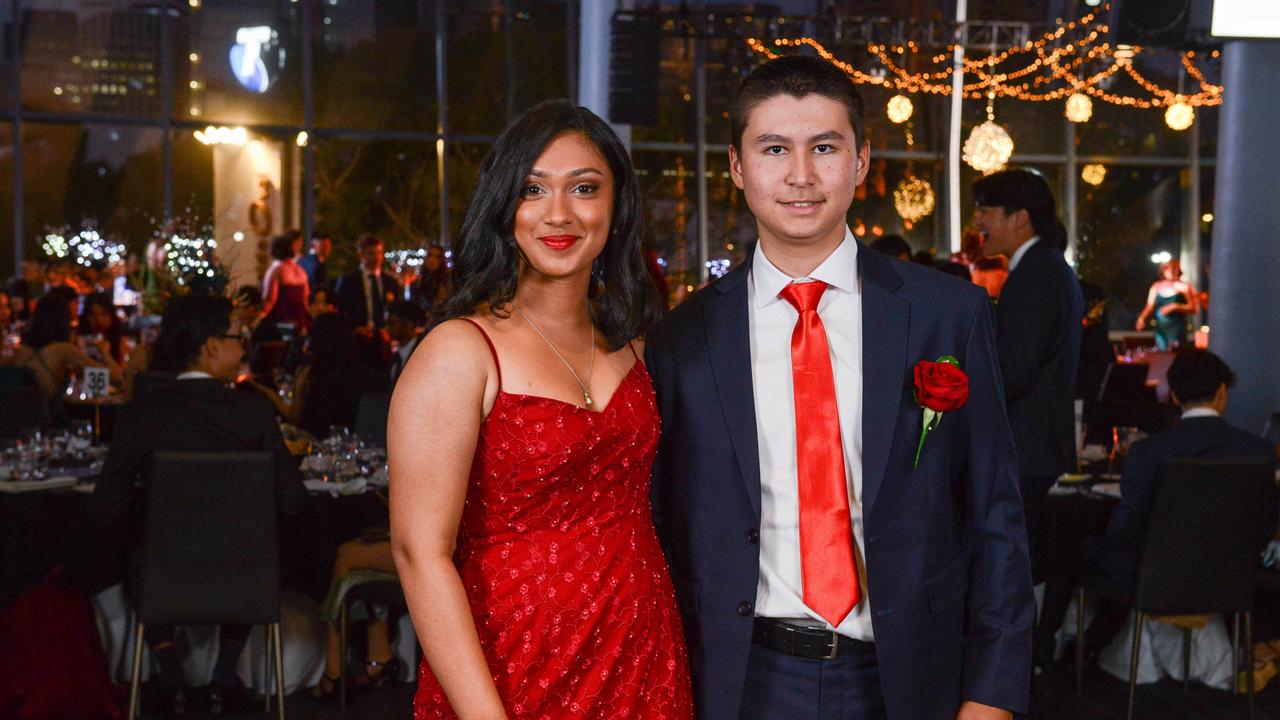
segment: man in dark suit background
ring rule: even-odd
[[[336,289],[337,307],[356,328],[381,329],[385,322],[384,311],[387,303],[401,297],[398,283],[383,272],[384,244],[375,234],[365,234],[357,241],[357,254],[361,265],[358,269],[345,274],[339,278]]]
[[[328,290],[327,260],[332,250],[332,237],[326,232],[318,229],[312,232],[309,243],[309,252],[298,259],[297,263],[306,273],[308,277],[308,283],[312,296],[319,290]]]
[[[981,289],[924,267],[886,257],[857,242],[844,220],[869,162],[860,95],[845,74],[817,57],[789,56],[765,63],[745,79],[730,110],[733,131],[729,168],[757,220],[759,241],[744,263],[678,306],[647,336],[646,365],[654,381],[663,430],[652,485],[655,525],[668,557],[688,643],[697,716],[709,720],[788,718],[997,720],[1025,708],[1034,604],[1016,481],[1016,458],[1000,395],[990,301]],[[913,366],[953,354],[968,377],[968,402],[944,415],[916,458],[924,413],[913,397]],[[823,523],[823,533],[806,533],[810,519]]]
[[[236,379],[244,351],[240,328],[231,321],[232,305],[226,298],[195,294],[175,299],[166,312],[157,344],[185,368],[173,384],[156,388],[121,409],[107,457],[88,505],[88,516],[97,536],[129,553],[140,542],[145,512],[145,485],[151,454],[158,450],[213,451],[270,451],[274,453],[278,511],[285,514],[300,514],[308,498],[298,468],[285,447],[272,406],[255,393],[237,392],[227,386]],[[236,676],[236,666],[250,626],[223,626],[209,703],[214,707],[244,699],[245,693]],[[147,626],[147,641],[160,668],[159,696],[169,712],[186,704],[182,672],[174,643],[173,627]]]
[[[1266,439],[1234,427],[1222,419],[1229,389],[1236,379],[1228,365],[1212,352],[1193,348],[1179,351],[1166,374],[1172,399],[1182,408],[1181,420],[1173,428],[1134,443],[1127,454],[1121,481],[1121,501],[1111,512],[1104,534],[1084,538],[1081,571],[1103,576],[1119,597],[1130,596],[1135,587],[1142,544],[1161,473],[1169,460],[1193,458],[1262,458],[1275,465],[1275,449]],[[1085,634],[1086,656],[1093,658],[1108,645],[1124,622],[1129,607],[1114,597],[1099,597],[1098,609]],[[1259,552],[1273,536],[1277,522],[1277,489],[1271,484],[1270,494],[1261,510],[1265,513],[1257,544]],[[1044,621],[1039,630],[1052,634],[1061,623],[1067,597],[1053,604],[1046,593]],[[1061,606],[1063,612],[1049,613],[1050,604]],[[1078,578],[1064,585],[1068,595]]]
[[[1050,487],[1062,473],[1076,469],[1073,404],[1082,333],[1083,300],[1077,278],[1064,260],[1065,232],[1056,215],[1053,195],[1042,175],[1026,169],[1001,171],[974,182],[974,226],[985,235],[987,253],[1009,257],[1009,276],[1002,290],[996,312],[998,349],[1008,415],[1018,453],[1021,486],[1034,568],[1043,501]]]

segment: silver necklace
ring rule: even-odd
[[[590,353],[587,376],[587,383],[583,382],[574,369],[552,342],[513,301],[512,306],[516,311],[544,341],[570,372],[582,391],[585,406],[588,408],[592,407],[593,403],[589,390],[589,384],[592,379],[595,353],[595,337],[594,324],[591,324],[591,340]]]

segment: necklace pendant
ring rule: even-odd
[[[591,407],[593,403],[591,397],[588,392],[584,391],[583,396],[584,394],[584,403],[586,407]]]

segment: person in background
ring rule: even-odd
[[[428,248],[419,277],[411,286],[411,298],[429,315],[451,292],[451,273],[446,261],[444,248],[436,243]]]
[[[12,302],[14,317],[19,320],[27,320],[34,311],[35,304],[42,295],[45,289],[45,282],[44,269],[39,262],[32,260],[25,260],[22,265],[21,274],[13,278],[6,284],[6,289]]]
[[[360,396],[374,385],[359,361],[359,351],[354,330],[346,319],[337,313],[329,313],[316,319],[306,340],[303,361],[294,375],[292,400],[283,399],[274,389],[256,382],[252,385],[272,402],[280,416],[287,422],[300,427],[318,437],[324,437],[332,425],[354,426]]]
[[[357,253],[360,263],[360,268],[343,275],[338,281],[336,289],[336,306],[355,328],[380,329],[384,326],[384,311],[387,303],[401,296],[397,282],[383,271],[384,245],[381,239],[368,232],[357,241]]]
[[[361,538],[343,543],[338,550],[333,569],[330,593],[326,601],[326,616],[338,615],[329,605],[342,601],[339,594],[342,578],[353,572],[368,571],[396,573],[386,527],[364,532]],[[361,672],[355,677],[358,684],[377,687],[399,676],[400,662],[393,656],[390,642],[388,619],[385,614],[385,606],[376,607],[366,622],[366,661]],[[326,641],[325,665],[321,681],[310,689],[311,696],[318,700],[330,700],[337,691],[343,667],[339,634],[334,622],[328,622],[325,629]]]
[[[1110,513],[1105,534],[1086,537],[1075,555],[1077,576],[1057,584],[1058,592],[1050,592],[1056,585],[1051,582],[1046,590],[1044,611],[1037,634],[1053,635],[1065,616],[1071,593],[1083,572],[1105,576],[1118,596],[1131,596],[1137,578],[1141,547],[1161,474],[1168,460],[1190,458],[1259,458],[1275,466],[1274,446],[1261,437],[1228,424],[1222,417],[1236,375],[1220,357],[1206,350],[1189,348],[1178,351],[1167,372],[1171,398],[1182,409],[1181,421],[1172,428],[1133,443],[1127,456],[1120,484],[1120,502]],[[1115,597],[1100,597],[1096,614],[1085,632],[1085,656],[1092,661],[1109,644],[1124,621],[1129,608]],[[1259,508],[1260,530],[1256,540],[1260,552],[1273,537],[1277,526],[1277,503],[1276,486],[1268,484],[1269,495]]]
[[[973,225],[985,235],[985,252],[1009,257],[1010,275],[1002,290],[996,313],[996,340],[1008,416],[1018,454],[1020,486],[1034,578],[1044,565],[1043,514],[1048,491],[1062,473],[1076,471],[1074,397],[1082,334],[1083,301],[1078,280],[1063,256],[1066,233],[1055,213],[1055,201],[1047,181],[1038,172],[1014,168],[975,181]],[[1043,667],[1052,654],[1052,636],[1033,635],[1035,662]]]
[[[948,260],[938,266],[938,270],[944,273],[961,279],[967,282],[972,282],[972,277],[969,268],[964,264]]]
[[[23,335],[21,344],[10,357],[0,359],[0,364],[30,368],[45,398],[52,401],[59,398],[72,374],[85,367],[107,367],[113,384],[122,381],[122,368],[116,363],[107,340],[103,339],[96,348],[103,358],[100,362],[89,357],[73,343],[72,315],[65,298],[55,294],[41,298]]]
[[[318,229],[313,231],[309,243],[309,252],[297,261],[299,266],[303,269],[307,276],[310,290],[313,295],[327,285],[328,279],[326,262],[332,250],[332,237],[325,231]]]
[[[82,348],[88,355],[101,362],[106,359],[96,357],[99,341],[105,338],[110,348],[110,355],[115,362],[123,364],[126,360],[126,354],[121,322],[115,311],[111,296],[106,293],[95,293],[85,297],[78,327]]]
[[[272,358],[264,350],[264,343],[282,343],[284,338],[274,323],[264,322],[263,299],[260,290],[254,285],[242,285],[233,296],[233,311],[232,318],[246,335],[247,344],[246,348],[250,375],[255,379],[265,384],[274,384],[272,373],[274,367],[283,363],[283,351]]]
[[[271,242],[271,255],[275,259],[264,275],[262,293],[265,322],[272,325],[291,323],[299,334],[304,334],[312,321],[308,309],[309,286],[307,275],[294,259],[301,250],[302,234],[295,231],[277,236]]]
[[[11,297],[7,290],[0,290],[0,332],[7,332],[10,326],[14,324],[15,320],[15,315]]]
[[[232,305],[226,298],[195,294],[173,300],[166,312],[161,336],[157,340],[184,370],[173,384],[155,388],[121,409],[112,442],[88,505],[89,522],[105,546],[119,546],[123,558],[136,551],[145,524],[147,467],[155,450],[224,451],[263,450],[273,452],[278,512],[294,516],[304,509],[308,497],[295,462],[287,451],[270,406],[251,394],[236,392],[227,387],[239,371],[243,350],[240,329],[231,319]],[[187,700],[173,627],[147,625],[146,639],[159,668],[159,681],[149,698],[166,715],[181,715]],[[237,677],[238,660],[251,626],[246,625],[222,626],[209,700],[212,714],[246,704],[249,696]],[[116,569],[123,578],[124,567]]]
[[[870,248],[876,251],[896,258],[905,262],[911,262],[913,258],[911,247],[902,236],[894,234],[890,234],[879,237],[871,243]]]
[[[1177,349],[1187,343],[1188,323],[1199,311],[1199,295],[1193,286],[1182,279],[1182,271],[1179,259],[1172,259],[1160,264],[1160,277],[1149,289],[1147,301],[1136,322],[1135,329],[1142,332],[1154,313],[1155,321],[1155,340],[1157,349],[1163,352]]]
[[[389,380],[392,388],[423,335],[427,317],[422,308],[410,301],[398,300],[388,304],[386,329],[391,339],[395,344],[395,351],[392,358]]]

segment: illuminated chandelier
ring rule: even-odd
[[[900,124],[910,119],[913,112],[913,105],[910,99],[903,95],[899,94],[889,99],[886,108],[887,116],[890,121],[896,124]]]
[[[907,177],[900,181],[893,192],[894,206],[901,217],[909,223],[913,223],[931,214],[935,207],[935,194],[931,185],[927,180],[917,177]]]
[[[1091,117],[1093,110],[1092,101],[1087,94],[1076,92],[1069,96],[1066,102],[1064,115],[1070,122],[1079,123],[1087,122]]]
[[[1168,127],[1176,131],[1180,131],[1185,130],[1193,124],[1195,117],[1195,111],[1191,106],[1182,100],[1178,100],[1169,106],[1164,115],[1165,121]]]
[[[1106,174],[1106,169],[1104,165],[1098,164],[1086,164],[1081,170],[1081,179],[1086,183],[1093,186],[1099,186],[1104,181]]]
[[[994,94],[989,94],[987,105],[987,120],[973,129],[963,146],[963,160],[973,168],[986,176],[1006,166],[1014,148],[1014,142],[1005,129],[994,121]]]

